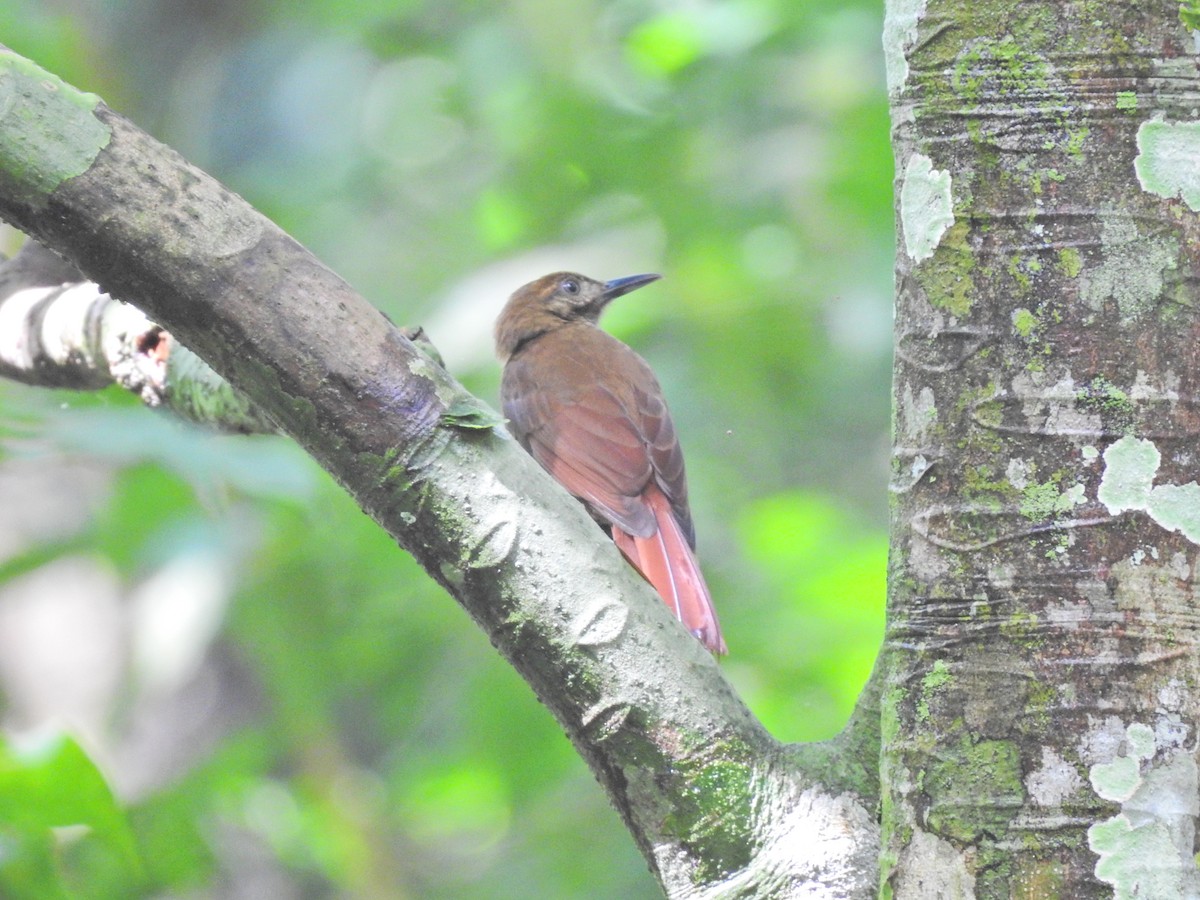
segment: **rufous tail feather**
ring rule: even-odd
[[[669,500],[653,482],[642,497],[653,509],[658,526],[655,534],[647,538],[630,535],[614,525],[612,531],[614,541],[629,561],[656,590],[685,627],[713,653],[726,654],[727,650],[707,586],[695,557],[672,513]]]

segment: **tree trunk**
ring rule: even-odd
[[[1200,124],[1193,121],[1200,89],[1195,43],[1170,4],[963,3],[958,0],[891,0],[887,40],[897,178],[898,230],[893,531],[883,735],[884,877],[896,897],[1200,897],[1196,865],[1198,668],[1196,573],[1200,535],[1200,489],[1195,482],[1200,421],[1200,330],[1195,289],[1200,268]]]

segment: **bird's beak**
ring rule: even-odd
[[[640,274],[618,278],[605,282],[601,300],[605,305],[612,300],[648,284],[661,278],[660,274]]]

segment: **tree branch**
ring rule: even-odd
[[[143,309],[304,448],[457,599],[554,714],[611,797],[669,895],[792,896],[821,883],[831,896],[871,896],[874,891],[878,838],[873,797],[862,795],[862,782],[820,788],[770,736],[738,699],[710,655],[681,627],[573,500],[497,426],[491,413],[333,273],[238,197],[100,103],[11,53],[0,53],[0,94],[11,98],[0,121],[0,215],[69,259],[104,290]],[[830,840],[814,843],[813,824],[819,821]]]
[[[163,407],[185,419],[226,431],[245,433],[273,432],[276,428],[250,400],[228,384],[197,356],[171,339],[171,335],[136,308],[111,297],[67,263],[34,240],[28,240],[15,258],[0,265],[0,376],[30,385],[85,390],[117,385],[139,396],[148,407]]]

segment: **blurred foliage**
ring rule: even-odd
[[[73,896],[73,887],[95,897],[120,897],[130,885],[141,886],[142,876],[130,829],[100,771],[73,740],[52,737],[48,742],[19,751],[0,741],[0,846],[5,851],[0,869],[0,886],[3,896],[17,900]],[[56,840],[52,829],[72,826]]]
[[[499,373],[490,353],[490,323],[509,291],[545,270],[576,267],[599,277],[660,270],[667,280],[616,306],[605,323],[656,366],[684,439],[702,556],[732,651],[724,667],[755,711],[782,740],[822,739],[840,728],[867,673],[882,631],[892,248],[891,165],[877,3],[767,0],[458,3],[111,0],[8,0],[2,41],[122,112],[251,200],[399,322],[425,324],[456,375],[493,402]],[[38,579],[68,560],[113,586],[114,635],[110,672],[92,675],[92,707],[57,703],[53,671],[21,688],[14,657],[0,661],[4,731],[14,742],[0,747],[0,895],[7,897],[657,897],[657,888],[616,816],[556,725],[451,601],[319,471],[285,440],[205,436],[140,408],[114,391],[91,396],[0,387],[0,647]],[[102,644],[102,628],[73,647]]]

